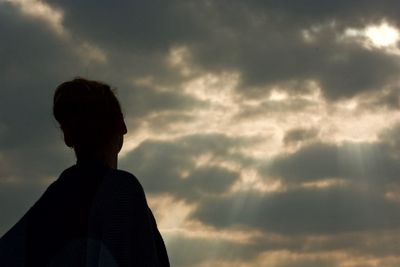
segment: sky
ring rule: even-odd
[[[400,266],[400,33],[400,5],[399,1],[231,0],[80,1],[76,0],[0,0],[0,235],[4,234],[34,203],[63,170],[75,163],[73,151],[64,145],[62,134],[51,113],[53,93],[57,85],[78,76],[105,82],[114,87],[122,105],[128,130],[119,159],[119,167],[136,175],[144,187],[149,205],[153,211],[166,244],[172,266],[183,267],[233,266],[306,267],[394,267]]]

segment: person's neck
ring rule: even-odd
[[[109,155],[105,156],[103,160],[102,160],[105,164],[114,169],[117,169],[118,165],[118,154]]]
[[[100,162],[106,165],[111,168],[116,169],[117,169],[118,165],[118,154],[113,154],[107,153],[109,154],[101,155],[77,155],[77,160],[82,162],[87,161],[95,161]]]

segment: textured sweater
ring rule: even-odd
[[[112,169],[98,162],[90,161],[78,161],[77,164],[65,170],[56,181],[52,183],[41,197],[29,210],[16,225],[7,232],[0,240],[0,266],[4,267],[13,266],[94,266],[126,267],[137,266],[169,266],[168,258],[166,249],[152,213],[147,204],[144,192],[136,177],[129,173],[124,171]]]

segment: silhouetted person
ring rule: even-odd
[[[62,129],[66,145],[74,149],[77,159],[77,163],[63,172],[57,180],[50,185],[42,196],[29,210],[16,225],[9,230],[0,240],[0,267],[17,266],[102,266],[106,267],[145,266],[169,266],[167,252],[151,211],[148,207],[142,187],[133,174],[117,169],[117,156],[123,144],[123,136],[127,131],[119,103],[109,86],[99,82],[78,78],[61,84],[55,92],[53,112]]]

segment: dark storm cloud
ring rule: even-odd
[[[282,17],[294,24],[296,22],[302,25],[306,25],[315,24],[321,22],[330,22],[334,20],[339,24],[342,22],[354,26],[361,26],[368,21],[378,21],[384,18],[393,21],[398,21],[399,9],[398,11],[399,3],[395,0],[384,0],[379,2],[372,0],[365,0],[361,2],[350,2],[345,0],[331,1],[306,0],[298,1],[282,0],[270,0],[266,1],[260,0],[252,0],[251,3],[256,7],[261,8],[267,8],[275,11],[277,15]]]
[[[382,14],[371,9],[369,13],[357,13],[343,17],[343,13],[348,13],[348,6],[343,3],[328,4],[320,1],[302,1],[278,3],[274,1],[235,2],[229,6],[218,2],[215,6],[221,16],[220,23],[216,28],[221,28],[230,33],[228,36],[222,35],[211,38],[209,44],[201,44],[199,49],[194,49],[195,56],[200,62],[208,67],[218,65],[222,68],[237,70],[242,74],[243,81],[242,92],[247,94],[252,92],[251,87],[255,87],[259,90],[265,90],[264,86],[279,84],[290,81],[316,80],[322,87],[324,93],[328,98],[335,99],[353,96],[364,91],[376,90],[397,78],[399,67],[396,58],[381,51],[375,50],[366,50],[357,44],[337,41],[337,37],[342,34],[345,26],[355,26],[355,21],[359,21],[362,15],[364,23],[375,21],[375,16],[383,18]],[[306,42],[301,32],[312,27],[321,27],[313,42]],[[326,11],[319,14],[309,13],[313,9]],[[240,26],[231,21],[239,21],[245,26]],[[328,26],[333,20],[337,26]]]
[[[195,98],[187,94],[177,92],[173,90],[160,90],[155,86],[150,86],[136,85],[123,81],[115,81],[118,86],[117,91],[117,95],[120,100],[123,112],[128,124],[128,131],[133,132],[139,129],[144,125],[155,132],[167,132],[173,128],[178,123],[188,123],[194,120],[193,110],[200,109],[208,106],[207,102]]]
[[[44,187],[36,183],[30,183],[29,181],[19,182],[6,182],[0,181],[0,206],[1,214],[0,233],[0,237],[15,224],[24,214],[32,205],[33,202],[39,198],[40,194],[44,191]]]
[[[125,169],[132,170],[139,178],[147,192],[158,193],[167,193],[190,200],[196,200],[201,196],[213,195],[225,192],[237,179],[240,173],[219,166],[220,162],[229,161],[239,163],[245,163],[247,159],[241,155],[234,152],[234,149],[243,146],[252,142],[251,140],[236,138],[230,138],[221,134],[198,134],[181,137],[171,141],[164,141],[148,140],[143,142],[135,149],[126,155],[121,161],[121,166]],[[201,157],[208,157],[209,161],[203,166],[196,166]]]
[[[50,5],[55,6],[64,12],[64,24],[76,40],[83,38],[94,44],[107,53],[108,64],[111,69],[107,71],[113,79],[117,77],[133,77],[156,76],[158,81],[177,83],[182,77],[172,69],[166,60],[166,56],[172,47],[192,41],[200,41],[206,39],[208,26],[204,23],[202,11],[204,8],[200,2],[192,1],[130,1],[116,4],[111,1],[61,1],[49,1]]]
[[[385,200],[383,196],[374,192],[351,188],[330,188],[326,189],[304,189],[294,190],[282,193],[264,194],[253,192],[241,192],[230,196],[211,199],[202,202],[198,209],[193,213],[193,217],[199,219],[208,224],[223,228],[236,226],[251,227],[268,232],[274,232],[282,234],[329,234],[345,232],[373,230],[380,229],[394,229],[400,227],[399,204]]]
[[[351,97],[365,91],[377,90],[396,79],[399,71],[398,59],[379,50],[368,50],[355,43],[339,42],[337,37],[343,33],[334,27],[325,26],[317,33],[313,42],[307,43],[301,33],[304,28],[297,28],[295,24],[286,24],[287,21],[273,20],[274,16],[266,10],[261,16],[272,16],[272,21],[266,19],[255,26],[249,25],[243,32],[236,28],[231,30],[236,37],[228,40],[208,44],[193,50],[196,59],[208,68],[215,68],[216,64],[220,68],[225,68],[237,71],[242,74],[242,83],[238,88],[245,95],[258,95],[262,91],[268,91],[268,86],[285,84],[286,81],[300,81],[315,80],[320,86],[325,96],[331,99],[337,99]],[[298,89],[290,87],[286,89],[290,91]]]
[[[324,143],[316,143],[306,146],[291,154],[279,156],[260,168],[260,173],[265,177],[271,176],[282,178],[284,182],[291,183],[308,182],[334,178],[335,179],[344,179],[350,182],[373,186],[381,185],[399,184],[399,178],[400,168],[398,164],[398,151],[393,151],[393,149],[385,143],[352,143],[348,142],[339,145]]]
[[[201,33],[205,34],[205,26],[203,14],[204,2],[190,1],[164,1],[160,0],[150,1],[136,1],[122,2],[117,4],[111,1],[77,1],[57,0],[55,1],[48,1],[50,5],[60,8],[64,13],[64,23],[65,27],[70,29],[77,34],[84,36],[102,46],[115,46],[122,50],[134,52],[153,53],[160,51],[166,52],[171,46],[182,41],[195,40],[202,40]]]
[[[394,152],[400,152],[400,123],[397,123],[389,127],[383,131],[379,134],[379,139],[383,141],[382,142],[386,143],[393,151]]]
[[[296,128],[288,131],[285,135],[283,139],[283,142],[286,144],[290,144],[297,143],[311,139],[315,138],[318,134],[318,133],[317,129],[311,128]]]
[[[383,109],[388,110],[396,110],[400,109],[400,87],[396,86],[390,86],[390,87],[378,92],[370,94],[367,94],[361,97],[359,101],[359,105],[358,110],[365,110],[374,112],[374,111]]]
[[[396,24],[398,3],[394,1],[367,1],[357,4],[342,1],[329,3],[318,1],[244,1],[134,1],[116,5],[110,2],[64,1],[51,1],[51,4],[63,9],[65,14],[64,25],[76,36],[83,36],[107,51],[111,62],[119,71],[133,75],[157,75],[159,80],[177,75],[166,64],[165,58],[172,47],[187,46],[192,55],[192,63],[206,71],[238,71],[242,76],[241,85],[237,88],[243,95],[251,95],[270,90],[267,86],[280,84],[289,81],[303,82],[309,80],[315,80],[321,85],[325,96],[331,99],[350,97],[366,91],[377,90],[398,78],[399,66],[397,58],[380,50],[367,50],[357,43],[341,42],[338,38],[347,27],[364,27],[369,23],[377,23],[385,19]],[[314,42],[305,41],[302,31],[320,27],[314,34]]]
[[[1,153],[8,166],[13,171],[12,175],[24,177],[28,179],[37,179],[44,176],[56,175],[68,161],[68,157],[64,156],[61,136],[55,122],[52,118],[51,110],[53,91],[59,82],[72,74],[75,67],[80,68],[79,59],[72,49],[68,48],[62,40],[43,22],[21,14],[15,7],[1,2],[0,17],[0,31],[2,35],[2,42],[0,52],[2,62],[0,66],[0,78],[1,84],[0,97],[2,101],[0,108],[0,147]]]
[[[181,112],[186,111],[190,111],[207,106],[207,103],[186,94],[169,91],[162,91],[150,86],[140,86],[124,85],[123,91],[118,94],[121,95],[122,101],[126,103],[126,105],[122,107],[130,118],[136,118],[143,119],[148,115],[160,113],[167,111],[177,111]]]

